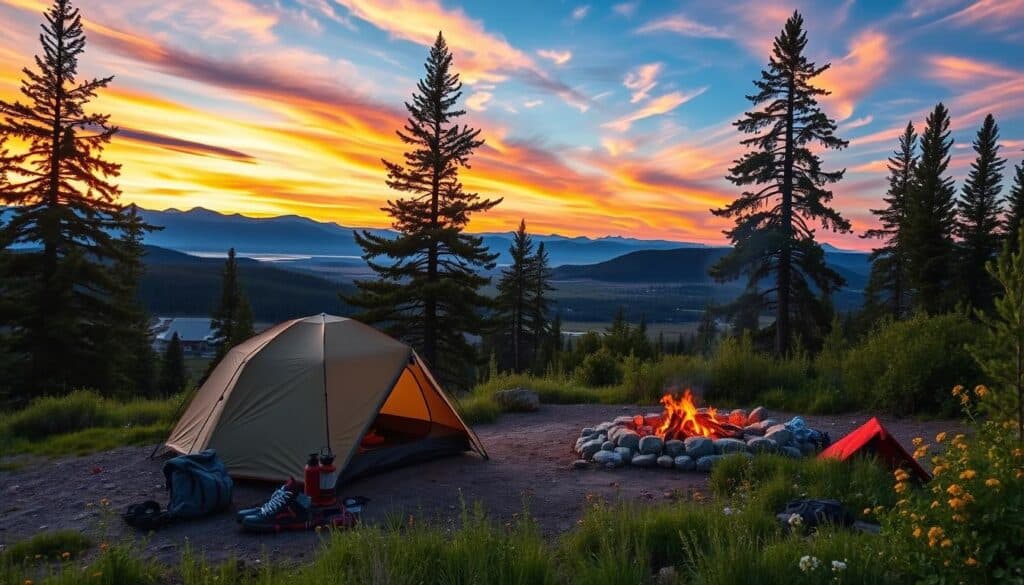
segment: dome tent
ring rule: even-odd
[[[336,455],[342,479],[438,457],[472,450],[487,458],[481,442],[462,419],[418,355],[409,346],[355,320],[323,314],[281,323],[231,349],[196,393],[167,440],[167,447],[179,453],[197,453],[208,448],[216,449],[232,476],[277,481],[292,476],[301,478],[307,455],[328,446]],[[371,430],[380,443],[363,440]]]

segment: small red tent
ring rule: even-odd
[[[819,454],[819,458],[834,458],[845,461],[858,454],[873,455],[877,457],[892,469],[905,467],[923,481],[929,481],[931,476],[903,447],[885,428],[877,418],[873,417],[867,422],[831,445]]]

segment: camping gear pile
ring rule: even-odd
[[[779,453],[795,457],[810,456],[829,446],[830,436],[809,427],[800,416],[783,423],[771,418],[763,407],[758,407],[749,412],[743,410],[719,411],[713,408],[698,408],[691,392],[687,390],[681,395],[666,394],[661,401],[665,408],[662,413],[619,417],[613,420],[583,429],[575,444],[574,451],[580,458],[572,464],[577,468],[585,468],[595,464],[610,469],[630,465],[640,467],[658,467],[683,471],[709,471],[728,454],[739,453],[749,456],[759,453]]]
[[[199,518],[225,510],[231,505],[234,483],[214,450],[205,450],[199,453],[179,456],[167,461],[163,467],[166,488],[169,492],[169,502],[166,510],[162,510],[158,502],[151,500],[129,506],[122,516],[128,525],[146,531],[158,529],[173,521]]]

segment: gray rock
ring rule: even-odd
[[[778,445],[773,440],[760,437],[756,437],[747,442],[748,450],[754,453],[775,453],[778,449]]]
[[[704,472],[708,472],[720,461],[725,457],[721,455],[710,455],[698,458],[696,464],[696,470]]]
[[[580,459],[573,461],[572,466],[575,469],[584,469],[589,467],[589,462],[584,459]]]
[[[615,448],[615,444],[611,441],[607,440],[602,443],[602,445],[601,450],[606,451],[613,451]]]
[[[696,463],[694,459],[689,456],[685,455],[681,455],[674,459],[674,466],[677,470],[684,471],[693,471],[696,467]]]
[[[766,419],[768,414],[766,408],[759,406],[750,412],[747,418],[748,424],[752,424],[760,422]]]
[[[801,458],[802,454],[800,450],[796,447],[790,446],[781,446],[781,452],[784,454],[794,458]]]
[[[617,446],[628,448],[635,451],[639,450],[640,438],[636,432],[632,431],[627,431],[618,435],[617,442],[616,440]]]
[[[659,437],[651,435],[642,438],[639,443],[639,450],[641,454],[657,455],[661,453],[664,446],[663,440]]]
[[[685,446],[682,440],[670,440],[665,442],[664,449],[664,454],[674,458],[684,453]]]
[[[732,438],[722,438],[714,441],[715,454],[725,454],[743,452],[747,450],[747,446],[745,442],[741,440]]]
[[[674,465],[674,458],[668,455],[663,455],[658,457],[656,461],[657,465],[663,468],[671,469]]]
[[[596,426],[595,429],[600,432],[607,432],[613,425],[613,423],[609,422],[603,422]]]
[[[602,450],[597,452],[594,456],[594,461],[601,465],[610,465],[614,467],[618,467],[624,464],[622,457],[619,454],[612,451],[606,451]]]
[[[792,438],[792,433],[781,424],[779,424],[771,427],[766,430],[764,438],[773,440],[780,445],[784,445],[789,444]]]
[[[622,459],[624,463],[630,463],[635,453],[631,449],[623,447],[616,447],[614,451],[619,454]]]
[[[581,430],[580,437],[591,437],[597,434],[597,429],[590,427],[586,427]]]
[[[765,433],[765,429],[757,424],[749,425],[743,429],[743,434],[753,436],[763,436]]]
[[[494,393],[495,401],[506,410],[520,412],[530,412],[538,410],[540,406],[540,400],[538,394],[531,390],[522,387],[503,390]]]
[[[640,467],[651,467],[655,465],[657,457],[655,455],[647,454],[640,454],[642,455],[637,455],[632,458],[631,463],[632,465]]]
[[[589,459],[593,457],[595,453],[601,450],[604,441],[600,439],[594,439],[583,444],[579,452],[582,458]]]
[[[763,425],[764,428],[769,428],[780,423],[776,419],[770,418],[766,418],[757,424]]]
[[[613,424],[618,425],[626,425],[633,424],[634,418],[633,416],[620,416],[613,419]]]
[[[696,460],[702,457],[715,454],[714,442],[710,439],[705,437],[688,437],[684,442],[685,454]]]

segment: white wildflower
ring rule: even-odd
[[[724,508],[723,509],[723,514],[727,516],[731,516],[738,511],[730,507],[726,507]]]
[[[847,563],[845,558],[843,561],[833,560],[831,564],[833,572],[839,572],[844,571],[847,567]]]
[[[820,564],[820,560],[815,557],[806,555],[800,558],[798,565],[800,570],[806,573],[814,570],[818,568]]]
[[[803,523],[801,515],[794,513],[789,516],[788,520],[788,524],[792,527],[800,526]]]

